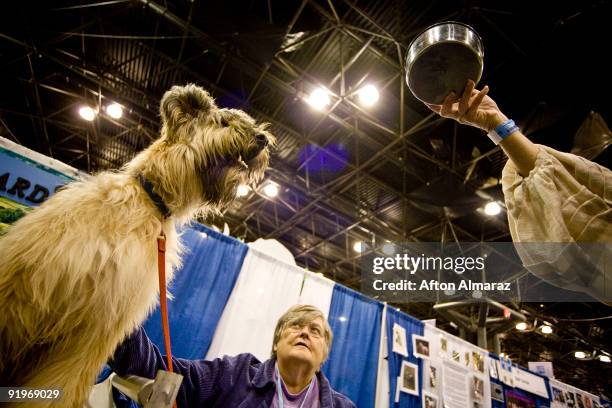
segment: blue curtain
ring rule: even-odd
[[[381,303],[343,286],[335,284],[328,319],[334,335],[331,351],[328,360],[324,366],[323,371],[330,381],[333,388],[347,396],[360,408],[374,407],[375,398],[382,311],[384,307]]]
[[[386,326],[388,357],[389,373],[390,399],[389,408],[421,408],[421,398],[416,396],[402,392],[400,392],[399,404],[395,402],[397,379],[400,375],[402,363],[405,360],[418,366],[418,382],[419,394],[421,394],[422,384],[422,363],[420,358],[416,358],[413,353],[412,336],[414,334],[423,336],[424,330],[424,324],[420,321],[412,317],[388,306],[386,316]],[[409,357],[407,358],[397,353],[393,352],[393,328],[394,324],[398,324],[406,330],[406,339],[408,346],[408,351]]]
[[[216,327],[240,272],[248,247],[243,243],[207,228],[200,224],[194,223],[184,230],[181,239],[186,248],[182,269],[175,273],[175,278],[168,289],[174,298],[168,302],[172,352],[173,356],[190,359],[198,359],[204,357],[211,343]],[[153,342],[164,352],[164,346],[160,312],[158,307],[145,324],[145,330]]]

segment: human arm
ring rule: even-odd
[[[224,373],[225,365],[225,360],[217,359],[211,361],[201,360],[189,360],[177,358],[173,358],[173,370],[184,377],[177,398],[177,406],[197,406],[214,401],[219,392],[220,380]],[[134,375],[149,378],[155,378],[157,370],[167,370],[166,358],[150,340],[143,329],[139,328],[119,346],[109,364],[114,371],[121,376]]]
[[[549,245],[546,251],[537,251],[543,247],[524,245],[517,248],[525,267],[535,275],[552,284],[567,289],[584,292],[597,299],[609,303],[612,298],[612,293],[606,284],[612,276],[606,266],[606,258],[595,255],[601,246],[580,247],[578,243],[603,243],[608,246],[612,239],[612,213],[610,207],[612,200],[612,171],[582,157],[560,152],[545,146],[535,146],[518,129],[501,141],[500,145],[510,159],[502,172],[501,182],[507,209],[509,229],[514,243],[567,243],[562,246]],[[426,105],[440,115],[478,128],[488,132],[508,120],[490,97],[486,86],[480,91],[475,91],[473,82],[469,81],[460,100],[453,94],[447,96],[442,105]],[[571,267],[579,259],[583,266],[578,269]],[[583,252],[590,256],[580,257]]]
[[[501,111],[493,99],[487,95],[489,90],[488,85],[479,91],[475,89],[475,82],[469,80],[463,93],[460,97],[454,93],[449,94],[441,105],[426,104],[430,109],[443,117],[454,119],[460,123],[470,125],[489,132],[508,120],[507,116]],[[521,176],[526,177],[534,167],[538,151],[538,147],[529,140],[520,130],[516,130],[500,142],[501,147],[518,170]]]

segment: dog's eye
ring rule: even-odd
[[[229,122],[224,118],[221,119],[221,124],[223,127],[227,127],[229,126]]]

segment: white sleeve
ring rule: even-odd
[[[510,233],[515,243],[542,243],[542,245],[517,245],[517,250],[525,266],[534,274],[551,283],[568,289],[586,292],[601,300],[612,301],[612,271],[606,271],[605,259],[610,258],[609,250],[612,244],[612,171],[578,156],[560,152],[545,146],[538,146],[538,153],[534,168],[527,177],[522,177],[512,162],[508,161],[502,173],[502,185],[507,208]],[[565,243],[568,245],[547,245],[543,243]]]

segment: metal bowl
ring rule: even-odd
[[[408,49],[405,66],[407,85],[416,98],[426,103],[433,104],[441,104],[446,96],[452,91],[458,94],[462,93],[468,79],[472,79],[477,84],[482,76],[484,52],[482,41],[479,35],[468,25],[457,22],[441,22],[427,28],[412,41]]]

